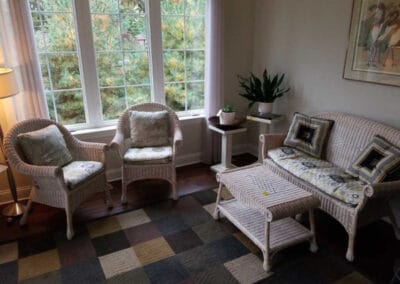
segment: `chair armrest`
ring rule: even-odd
[[[122,132],[121,132],[117,129],[116,133],[113,139],[110,144],[110,148],[118,153],[121,159],[122,159],[124,154],[126,150],[125,143],[125,138]]]
[[[88,161],[96,161],[100,162],[105,163],[106,159],[106,151],[108,151],[109,147],[107,144],[101,143],[86,142],[76,139],[76,140],[71,149],[70,149],[75,159],[79,160]]]
[[[32,178],[39,177],[58,178],[63,177],[63,175],[62,168],[57,166],[40,166],[28,164],[22,161],[18,163],[13,165],[14,167],[18,172],[28,176],[34,177]]]
[[[260,134],[259,139],[262,144],[262,159],[263,161],[266,157],[265,158],[266,153],[268,150],[283,146],[283,142],[286,136],[286,134]]]
[[[397,194],[400,194],[400,180],[398,181],[383,182],[381,183],[371,184],[365,187],[364,191],[366,196],[369,198],[373,198],[389,196]]]
[[[173,143],[175,148],[176,147],[180,147],[182,144],[183,139],[182,132],[179,126],[177,126],[174,132]]]

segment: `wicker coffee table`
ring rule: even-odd
[[[313,209],[317,208],[320,204],[319,200],[310,193],[298,187],[287,181],[270,171],[260,164],[256,164],[230,170],[217,174],[217,179],[220,183],[215,207],[214,218],[219,219],[219,211],[260,248],[263,253],[264,260],[263,265],[264,270],[270,273],[270,258],[272,253],[292,245],[305,241],[310,241],[310,250],[315,253],[318,248],[316,243],[314,218]],[[310,229],[308,229],[291,217],[309,211],[309,217]],[[224,185],[235,198],[227,201],[221,201],[221,192]]]

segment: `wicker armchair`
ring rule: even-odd
[[[111,148],[118,152],[122,161],[122,191],[121,202],[125,205],[127,201],[126,196],[127,185],[134,181],[145,179],[163,179],[168,181],[172,186],[172,195],[174,200],[178,199],[176,187],[175,155],[177,151],[177,147],[181,145],[182,141],[182,133],[179,124],[178,118],[174,111],[165,105],[156,103],[146,103],[132,106],[125,110],[124,113],[120,116],[115,136],[111,143]],[[161,111],[165,110],[169,112],[170,120],[170,132],[169,137],[170,145],[172,148],[172,154],[168,161],[153,160],[139,161],[137,163],[127,162],[124,156],[131,147],[130,140],[130,127],[129,112],[130,110],[152,112]]]
[[[106,144],[83,142],[74,137],[65,127],[50,120],[44,119],[31,119],[16,124],[6,135],[4,144],[5,148],[5,152],[11,165],[19,172],[33,178],[33,186],[26,210],[20,221],[21,226],[26,223],[29,210],[33,202],[41,203],[50,206],[65,209],[67,222],[67,238],[72,239],[74,235],[72,216],[75,209],[90,196],[97,192],[104,191],[106,195],[107,207],[113,207],[109,190],[112,187],[106,182],[105,167],[105,152],[108,147]],[[65,180],[62,167],[52,166],[38,166],[27,163],[23,153],[17,142],[17,138],[18,134],[38,130],[53,124],[57,126],[64,137],[65,141],[74,161],[94,161],[101,162],[104,166],[93,176],[91,176],[81,182],[74,187],[70,187]]]

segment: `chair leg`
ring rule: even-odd
[[[127,187],[124,181],[122,181],[122,187],[121,202],[122,205],[126,205],[127,203],[127,196],[126,198]]]
[[[72,217],[73,213],[71,209],[67,207],[66,210],[67,228],[67,239],[70,240],[72,239],[75,233],[74,234],[73,223]]]
[[[25,209],[25,211],[19,222],[21,226],[25,225],[27,221],[27,218],[33,202],[32,201],[30,198]]]
[[[109,209],[113,208],[113,202],[111,197],[110,188],[112,186],[108,186],[105,188],[106,204],[107,208]]]
[[[173,200],[178,200],[177,190],[176,183],[177,182],[173,182],[171,183],[172,187],[172,196]]]
[[[348,246],[346,254],[346,259],[351,262],[354,261],[354,246],[356,233],[354,232],[350,233],[349,232]]]

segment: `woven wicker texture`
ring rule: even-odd
[[[134,105],[125,110],[120,116],[115,136],[111,143],[111,147],[119,153],[121,160],[123,160],[124,155],[131,146],[130,137],[130,131],[129,110],[152,112],[166,110],[170,116],[170,131],[169,138],[172,148],[172,160],[168,163],[154,163],[143,165],[143,163],[134,164],[132,163],[123,163],[122,168],[122,191],[121,202],[126,204],[126,191],[128,184],[134,181],[144,179],[155,179],[155,178],[167,180],[172,186],[173,199],[177,200],[176,183],[175,158],[177,148],[182,142],[182,133],[179,124],[178,118],[174,111],[168,107],[164,105],[156,103],[146,103],[144,104]]]
[[[268,221],[278,220],[286,217],[290,217],[300,213],[302,213],[319,206],[319,201],[310,193],[298,187],[263,167],[261,164],[248,166],[236,169],[219,174],[217,179],[224,184],[237,200],[248,206],[256,209],[267,217]]]
[[[90,196],[97,192],[104,191],[106,195],[108,208],[112,206],[109,190],[112,187],[107,183],[105,173],[105,168],[98,174],[84,182],[72,190],[69,190],[64,178],[61,167],[53,166],[39,166],[28,164],[17,142],[17,138],[18,134],[38,130],[50,125],[56,125],[64,137],[68,148],[72,155],[74,160],[85,161],[97,161],[106,164],[106,157],[105,153],[108,148],[107,144],[83,142],[74,137],[65,127],[50,120],[44,119],[31,119],[16,124],[7,134],[4,141],[4,148],[10,164],[19,172],[25,175],[32,177],[34,186],[30,194],[30,199],[26,210],[21,220],[20,224],[25,224],[32,202],[37,202],[51,206],[65,209],[67,217],[67,238],[71,239],[74,234],[72,223],[72,215],[75,209]]]
[[[357,227],[364,225],[386,216],[393,218],[388,206],[388,201],[394,194],[400,194],[400,181],[372,184],[365,187],[364,191],[364,195],[357,207],[352,207],[321,191],[309,183],[291,174],[277,165],[269,159],[265,159],[264,164],[267,168],[299,187],[312,193],[320,199],[321,203],[320,209],[328,213],[343,225],[349,235],[348,248],[346,254],[346,258],[351,262],[354,258],[354,245]],[[400,146],[400,130],[391,127],[380,123],[363,118],[343,113],[327,113],[316,116],[321,118],[335,120],[326,149],[326,159],[336,165],[343,168],[347,168],[372,139],[374,135],[379,135],[395,145]],[[274,148],[283,146],[282,140],[285,134],[264,134],[260,136],[260,140],[263,146],[263,151],[264,159],[267,151]]]

